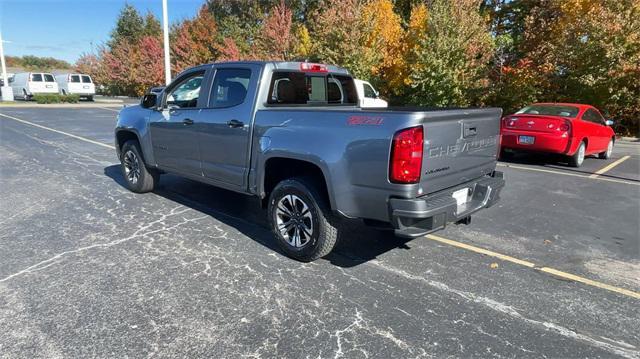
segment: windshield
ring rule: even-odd
[[[524,108],[516,112],[516,114],[525,114],[540,115],[557,116],[575,118],[579,112],[578,108],[573,106],[557,105],[532,105]]]

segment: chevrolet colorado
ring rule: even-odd
[[[139,193],[152,191],[162,173],[171,173],[227,189],[260,197],[278,244],[287,255],[301,261],[312,261],[329,253],[336,243],[342,218],[360,218],[367,224],[388,226],[399,236],[416,237],[444,228],[448,223],[468,223],[472,213],[495,204],[504,185],[503,174],[495,170],[499,147],[499,127],[502,110],[496,108],[474,109],[360,109],[353,79],[345,69],[329,65],[294,62],[229,62],[203,65],[183,71],[162,92],[145,94],[139,105],[127,107],[120,111],[115,131],[117,153],[128,188]]]

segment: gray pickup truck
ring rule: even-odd
[[[499,123],[502,109],[362,109],[357,106],[358,101],[353,79],[345,69],[329,65],[294,62],[229,62],[198,66],[184,71],[161,92],[145,95],[139,105],[121,109],[115,131],[115,142],[123,173],[130,190],[141,193],[152,191],[162,173],[171,173],[237,192],[258,196],[267,212],[270,225],[280,247],[289,256],[302,261],[312,261],[329,253],[335,245],[344,218],[359,218],[366,224],[391,229],[399,236],[416,237],[444,228],[448,223],[469,223],[470,215],[497,202],[504,182],[502,173],[495,170],[499,144]]]

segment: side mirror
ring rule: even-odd
[[[614,121],[610,119],[606,119],[608,120],[605,120],[605,125],[608,126],[612,126],[614,125]]]
[[[149,109],[155,108],[157,103],[157,95],[153,93],[149,93],[149,94],[144,95],[141,101],[141,107]]]

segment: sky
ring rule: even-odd
[[[97,46],[106,42],[115,24],[116,19],[125,2],[124,0],[0,0],[0,29],[4,43],[4,55],[13,56],[33,55],[47,57],[52,57],[73,63],[84,53],[90,52]],[[193,17],[205,0],[168,0],[169,23],[174,23],[182,19]],[[126,0],[131,5],[135,6],[143,16],[148,10],[155,14],[158,19],[162,20],[162,0]]]

